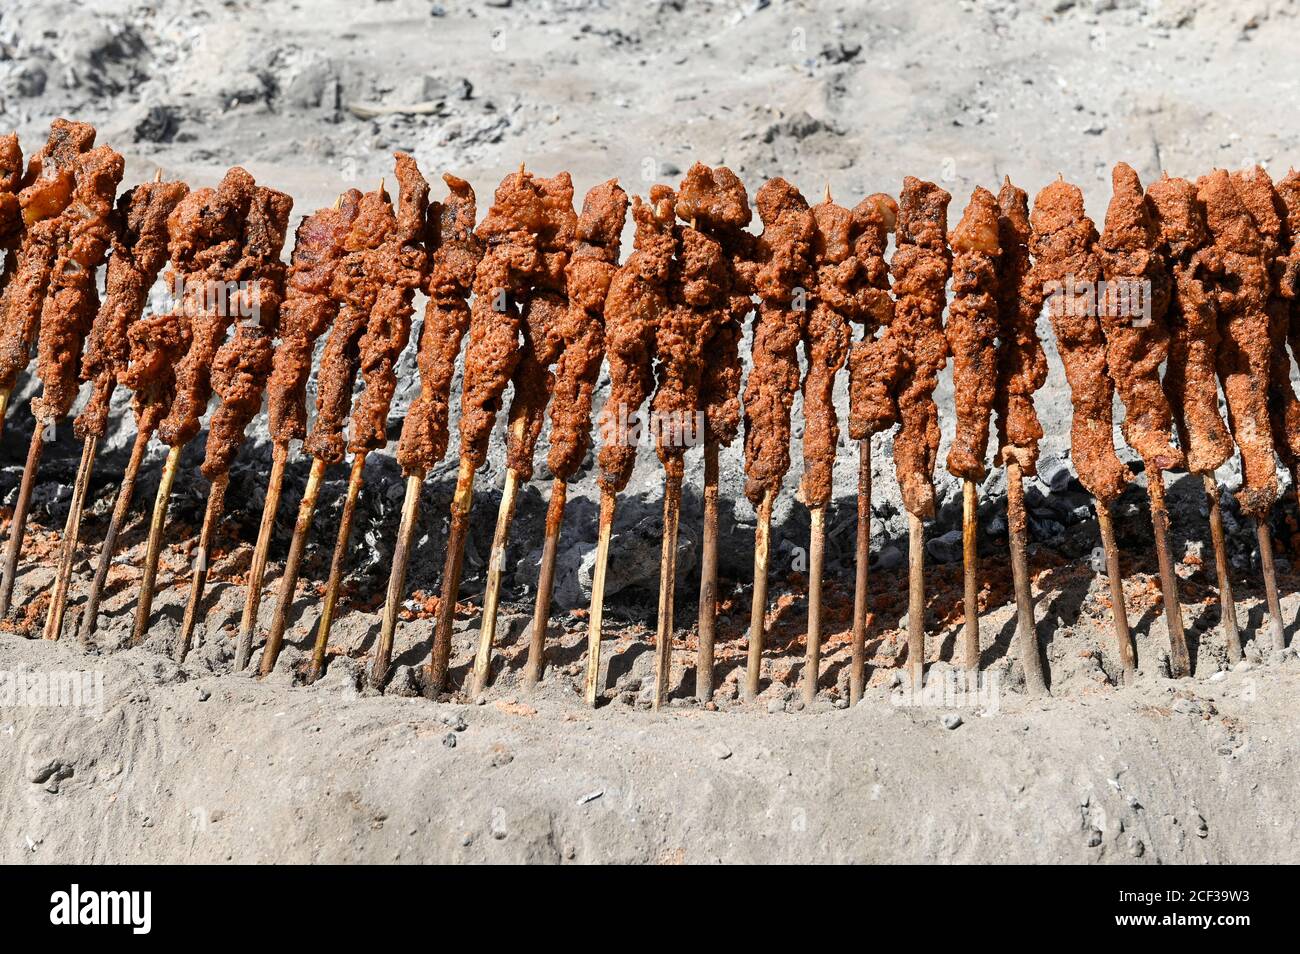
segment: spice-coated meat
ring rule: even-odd
[[[895,465],[905,508],[915,516],[932,517],[936,509],[933,475],[940,437],[937,407],[933,398],[939,372],[947,361],[947,345],[942,323],[951,259],[947,244],[946,215],[950,194],[933,184],[909,176],[905,179],[899,202],[897,248],[892,263],[896,309],[891,333],[896,335],[907,361],[898,392],[900,430],[894,442]]]
[[[684,473],[684,457],[687,447],[702,440],[701,384],[704,367],[705,345],[727,319],[727,259],[719,243],[699,230],[688,226],[676,227],[678,255],[669,288],[670,306],[655,329],[656,372],[657,388],[652,402],[655,424],[656,448],[669,480],[680,480]]]
[[[19,198],[23,174],[23,164],[21,148],[17,134],[13,133],[0,137],[0,252],[8,253],[14,249],[22,234],[23,224],[21,205]],[[4,277],[7,281],[9,261],[5,261],[6,271]]]
[[[50,286],[53,269],[61,251],[60,218],[73,197],[76,166],[81,156],[93,146],[95,131],[90,125],[55,119],[46,145],[30,160],[18,198],[24,232],[16,254],[6,266],[8,278],[0,304],[0,391],[11,391],[19,375],[28,365],[44,301]]]
[[[281,259],[293,199],[285,193],[259,186],[250,203],[245,225],[245,240],[239,275],[241,321],[231,338],[219,348],[213,362],[212,387],[220,401],[210,420],[202,472],[210,480],[228,471],[242,443],[247,426],[261,408],[263,395],[272,367],[275,338],[279,336],[286,271]]]
[[[712,168],[696,162],[684,177],[677,194],[676,211],[679,219],[689,223],[719,244],[726,259],[725,301],[726,314],[705,346],[707,356],[700,384],[701,409],[704,413],[706,441],[721,446],[730,446],[739,432],[742,411],[740,397],[743,367],[739,349],[745,316],[751,311],[757,240],[746,228],[752,219],[747,193],[741,180],[727,167]]]
[[[603,491],[616,494],[625,487],[633,471],[638,444],[636,422],[654,385],[655,329],[669,307],[668,284],[671,278],[675,251],[675,195],[668,186],[658,185],[651,187],[648,203],[633,197],[632,214],[635,226],[634,251],[612,277],[604,308],[605,336],[610,372],[610,392],[598,419],[602,441],[597,460],[601,471],[599,481]]]
[[[1259,166],[1232,174],[1233,183],[1242,202],[1254,221],[1263,244],[1263,251],[1270,284],[1266,309],[1269,320],[1271,367],[1269,383],[1269,405],[1275,450],[1294,475],[1300,467],[1300,405],[1291,382],[1291,360],[1286,348],[1290,321],[1290,303],[1284,289],[1287,282],[1290,246],[1286,209],[1267,172]]]
[[[1102,279],[1102,264],[1095,225],[1086,215],[1082,193],[1073,185],[1059,179],[1045,187],[1035,198],[1031,221],[1035,276],[1045,291],[1048,309],[1072,396],[1071,454],[1079,481],[1103,504],[1118,498],[1132,474],[1117,456],[1114,444],[1113,411],[1114,384],[1107,371],[1106,345],[1094,293]]]
[[[889,237],[896,227],[898,208],[894,198],[877,192],[863,200],[854,209],[856,224],[855,255],[861,266],[859,294],[865,299],[859,320],[864,324],[862,337],[852,346],[850,354],[850,436],[856,440],[869,440],[871,436],[892,426],[897,420],[896,388],[905,367],[904,356],[896,338],[888,332],[894,317],[895,303],[890,293],[890,277],[886,254]]]
[[[805,198],[788,181],[778,178],[765,183],[756,194],[756,203],[764,228],[759,241],[759,266],[752,281],[761,301],[753,329],[752,367],[744,390],[746,496],[757,506],[765,494],[777,495],[790,465],[791,410],[800,385],[798,347],[803,335],[803,317],[808,305],[808,293],[816,279],[815,247],[818,224]]]
[[[99,147],[80,156],[75,166],[72,198],[66,210],[55,220],[58,252],[42,306],[38,344],[37,371],[43,386],[41,395],[30,404],[38,423],[45,426],[67,415],[77,397],[80,383],[79,373],[84,345],[100,304],[95,276],[112,242],[114,201],[124,168],[123,157],[108,147]]]
[[[496,191],[491,208],[476,232],[487,248],[474,277],[471,319],[462,386],[461,457],[475,467],[482,466],[505,389],[511,381],[520,358],[521,307],[531,288],[561,289],[568,254],[560,251],[567,238],[555,232],[555,223],[563,221],[562,183],[569,182],[567,173],[547,181],[522,170],[506,177]],[[572,186],[568,185],[570,215],[572,211]]]
[[[1195,185],[1187,180],[1165,176],[1148,187],[1147,193],[1160,234],[1161,252],[1169,263],[1173,282],[1168,318],[1170,336],[1169,353],[1163,385],[1190,473],[1211,474],[1234,452],[1232,438],[1220,412],[1216,360],[1219,345],[1218,314],[1212,295],[1206,287],[1203,275],[1211,241],[1204,212]]]
[[[513,394],[508,416],[506,455],[507,465],[522,481],[530,480],[534,471],[535,448],[543,425],[547,404],[554,386],[554,376],[550,368],[559,358],[564,345],[563,326],[570,307],[567,285],[562,273],[558,283],[554,277],[556,268],[562,266],[566,272],[577,242],[577,215],[573,208],[573,186],[568,172],[551,178],[536,180],[543,196],[546,222],[539,235],[539,249],[546,268],[523,298],[521,316],[522,345],[512,378]]]
[[[169,411],[157,429],[160,439],[171,447],[183,446],[196,436],[211,395],[211,372],[217,350],[224,341],[239,304],[233,283],[238,281],[244,244],[244,223],[257,187],[251,175],[237,166],[228,172],[216,190],[194,191],[176,207],[169,220],[170,248],[174,291],[179,293],[180,320],[188,326],[186,354],[175,364],[175,385]]]
[[[1169,340],[1166,318],[1170,295],[1170,280],[1167,266],[1159,252],[1159,232],[1138,176],[1132,168],[1121,161],[1112,171],[1112,193],[1100,242],[1106,290],[1099,304],[1107,347],[1107,367],[1126,409],[1123,436],[1150,469],[1167,470],[1183,466],[1183,453],[1171,445],[1172,416],[1160,378],[1160,366],[1167,360]]]
[[[990,421],[997,384],[997,340],[999,332],[998,270],[1001,251],[999,229],[1000,209],[996,198],[988,190],[977,186],[963,216],[951,235],[953,296],[945,332],[954,363],[953,385],[957,427],[946,465],[954,476],[978,481],[984,476]]]
[[[1263,238],[1227,172],[1218,170],[1197,180],[1198,196],[1205,209],[1207,222],[1213,242],[1206,255],[1207,284],[1218,310],[1220,343],[1215,364],[1228,408],[1228,424],[1243,459],[1243,485],[1237,496],[1243,512],[1254,517],[1267,513],[1277,499],[1278,487],[1272,430],[1268,412],[1268,400],[1271,354],[1268,306],[1270,287]]]
[[[409,339],[414,293],[421,283],[426,266],[426,255],[423,245],[429,186],[412,158],[404,153],[396,153],[396,174],[399,184],[399,206],[388,234],[382,244],[367,256],[366,269],[379,286],[364,334],[359,343],[360,367],[364,388],[352,411],[350,450],[355,454],[383,447],[387,442],[387,417],[397,385],[396,364]]]
[[[1008,177],[999,192],[999,246],[1001,250],[998,273],[998,379],[995,391],[995,404],[999,441],[998,462],[1003,464],[1013,461],[1019,463],[1025,473],[1034,475],[1043,431],[1033,403],[1033,395],[1046,381],[1048,364],[1036,329],[1043,302],[1042,282],[1032,269],[1029,247],[1031,232],[1027,192],[1011,184]]]
[[[344,240],[344,254],[334,270],[330,294],[338,304],[338,311],[326,340],[317,374],[316,418],[304,446],[313,457],[328,464],[336,464],[344,458],[347,446],[344,432],[352,405],[353,392],[361,362],[360,342],[378,298],[381,283],[367,266],[373,251],[382,247],[389,235],[395,219],[387,192],[375,190],[365,194],[358,200],[357,209]]]
[[[307,431],[306,391],[316,341],[328,330],[338,313],[338,302],[330,295],[335,271],[344,253],[343,243],[357,214],[361,193],[354,189],[343,194],[337,206],[321,210],[303,219],[297,228],[281,314],[280,343],[274,352],[271,375],[267,385],[269,428],[272,441],[281,444],[305,438]]]
[[[106,432],[110,400],[130,357],[129,329],[141,316],[150,291],[167,260],[168,252],[167,220],[172,211],[189,190],[183,182],[147,182],[134,187],[119,198],[114,223],[112,250],[106,270],[105,295],[87,339],[81,372],[82,378],[93,383],[90,398],[73,424],[79,438],[102,437]]]
[[[484,246],[474,233],[477,197],[468,182],[450,174],[442,176],[450,192],[446,200],[430,205],[426,242],[429,255],[429,269],[425,287],[428,298],[417,353],[421,387],[418,396],[412,401],[404,421],[397,456],[406,476],[424,475],[445,456],[449,441],[450,391],[462,340],[470,322],[470,309],[467,300]]]
[[[566,271],[568,306],[557,327],[564,347],[555,366],[550,418],[548,468],[556,479],[567,481],[578,471],[590,445],[592,400],[605,352],[604,310],[607,296],[618,267],[622,230],[628,209],[628,196],[615,179],[595,186],[586,195],[577,226],[577,245]]]

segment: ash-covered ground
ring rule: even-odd
[[[404,486],[391,447],[369,459],[327,686],[294,688],[293,668],[312,639],[348,473],[342,465],[327,475],[280,674],[264,685],[230,674],[230,659],[271,456],[263,416],[254,421],[232,476],[195,652],[180,670],[161,659],[175,639],[207,484],[198,472],[203,434],[187,449],[175,488],[153,628],[144,648],[125,651],[163,448],[151,450],[102,612],[99,657],[0,635],[0,669],[88,666],[105,672],[106,716],[92,720],[47,708],[0,710],[13,746],[0,839],[3,860],[510,859],[1285,860],[1297,833],[1286,795],[1295,788],[1294,658],[1248,648],[1250,670],[1228,674],[1200,481],[1171,474],[1170,512],[1196,678],[1180,684],[1163,678],[1167,645],[1143,477],[1115,505],[1141,677],[1135,689],[1114,689],[1116,662],[1092,501],[1073,478],[1068,449],[1070,403],[1061,363],[1049,344],[1050,378],[1036,401],[1047,434],[1039,478],[1027,488],[1035,595],[1054,699],[1038,703],[1019,695],[1002,474],[981,487],[982,661],[1003,693],[1000,705],[895,707],[886,702],[905,648],[906,530],[887,436],[873,447],[871,694],[852,714],[831,711],[846,702],[858,449],[843,440],[828,525],[826,645],[819,703],[794,718],[803,653],[808,513],[795,499],[799,454],[775,510],[769,683],[757,707],[734,702],[748,623],[754,512],[743,496],[740,446],[722,452],[718,716],[692,705],[701,451],[690,452],[681,529],[673,710],[645,715],[658,575],[662,469],[648,446],[619,505],[607,591],[606,706],[591,716],[579,704],[598,495],[589,470],[572,487],[560,546],[548,679],[532,700],[519,693],[549,480],[543,464],[520,498],[506,574],[498,667],[485,710],[413,699],[428,646],[457,463],[451,456],[426,481],[389,696],[358,697],[354,680],[376,636]],[[954,223],[975,185],[995,187],[1007,173],[1032,194],[1059,173],[1083,187],[1094,219],[1104,214],[1111,163],[1128,160],[1146,180],[1260,162],[1280,175],[1300,152],[1300,126],[1280,108],[1300,86],[1300,3],[1107,0],[872,4],[508,2],[106,2],[93,5],[17,0],[0,13],[0,130],[16,128],[32,151],[55,115],[88,120],[126,157],[128,182],[163,172],[208,186],[234,163],[296,198],[295,218],[392,173],[392,151],[412,151],[439,197],[444,169],[472,180],[483,208],[498,180],[522,161],[542,175],[569,169],[579,192],[612,175],[642,195],[654,181],[676,182],[693,161],[730,165],[754,191],[771,175],[848,204],[917,174],[950,190]],[[45,448],[10,632],[38,636],[80,448],[68,426]],[[946,676],[961,626],[960,484],[940,469],[941,512],[927,532],[931,677]],[[505,463],[500,425],[475,496],[451,680],[468,673]],[[135,427],[122,393],[91,486],[67,632],[76,621]],[[1265,611],[1253,530],[1224,495],[1240,622],[1246,639],[1265,634]],[[15,394],[0,450],[0,504],[11,509],[31,429],[29,378]],[[261,619],[264,633],[308,466],[298,457],[287,473]],[[1290,494],[1274,518],[1288,642],[1296,625],[1296,509]],[[843,817],[814,816],[815,839],[786,838],[789,809],[843,800]],[[899,843],[883,824],[889,804],[912,813],[926,803],[927,835]],[[388,429],[394,442],[414,387],[416,328]],[[950,371],[939,386],[945,457],[953,426]],[[394,778],[438,788],[402,809]],[[655,835],[635,827],[668,812],[671,822]],[[1235,489],[1239,473],[1225,466],[1219,484]],[[590,804],[618,814],[592,825]],[[953,712],[965,712],[965,728],[943,729]]]

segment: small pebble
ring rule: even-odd
[[[943,726],[949,730],[954,730],[963,724],[962,717],[956,713],[950,713],[943,716],[942,721]]]

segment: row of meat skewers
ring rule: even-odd
[[[597,701],[604,584],[617,496],[630,480],[637,447],[620,426],[649,404],[666,479],[654,704],[668,698],[685,421],[703,415],[705,481],[696,691],[711,698],[717,599],[718,453],[743,434],[747,495],[758,513],[745,697],[760,691],[772,507],[791,463],[791,411],[802,389],[802,500],[812,515],[804,698],[816,696],[821,640],[825,517],[840,426],[832,392],[838,372],[849,369],[849,436],[861,446],[850,696],[856,702],[865,684],[872,436],[898,425],[893,454],[910,528],[908,663],[914,686],[922,683],[925,646],[923,521],[934,516],[939,419],[933,392],[948,357],[953,356],[957,431],[946,465],[963,483],[965,598],[964,665],[978,669],[977,483],[985,476],[991,418],[997,423],[996,463],[1007,468],[1009,541],[1018,611],[1018,656],[1029,692],[1047,690],[1025,554],[1024,476],[1035,474],[1042,431],[1032,401],[1048,370],[1035,324],[1046,303],[1073,396],[1072,455],[1079,480],[1096,498],[1124,679],[1136,670],[1109,507],[1132,477],[1113,446],[1113,392],[1125,403],[1124,437],[1146,466],[1174,677],[1190,674],[1164,500],[1163,470],[1187,469],[1205,481],[1228,653],[1241,657],[1214,472],[1237,450],[1243,457],[1242,511],[1256,520],[1274,647],[1283,643],[1267,516],[1278,495],[1276,457],[1295,475],[1300,455],[1300,405],[1291,386],[1288,348],[1300,347],[1300,174],[1274,183],[1262,169],[1143,184],[1121,163],[1101,234],[1086,215],[1081,191],[1061,179],[1034,198],[1006,180],[997,196],[979,187],[949,235],[948,192],[908,176],[898,200],[876,193],[853,207],[809,202],[785,179],[769,180],[755,196],[762,232],[755,235],[746,187],[728,168],[693,165],[676,191],[660,184],[632,201],[614,179],[590,189],[579,213],[568,173],[545,179],[521,169],[503,180],[482,223],[468,182],[445,174],[446,198],[430,203],[429,186],[411,156],[396,155],[397,206],[384,188],[348,192],[299,224],[289,265],[280,262],[293,200],[234,167],[214,189],[153,180],[116,197],[124,163],[86,124],[55,120],[47,144],[24,166],[16,135],[0,139],[0,239],[7,252],[0,312],[0,401],[6,402],[34,347],[42,391],[0,577],[0,615],[8,612],[45,429],[69,413],[84,382],[91,396],[73,425],[83,447],[44,635],[60,637],[87,489],[115,387],[131,388],[137,434],[80,623],[80,641],[92,642],[103,588],[149,440],[169,445],[153,512],[132,641],[147,634],[171,488],[185,447],[216,394],[201,471],[211,484],[176,655],[189,651],[229,473],[247,427],[267,400],[273,463],[235,651],[238,669],[251,659],[268,552],[293,441],[312,460],[260,665],[263,675],[276,666],[325,469],[351,456],[351,474],[308,676],[322,673],[367,455],[385,446],[398,360],[410,337],[416,290],[429,296],[417,346],[420,392],[407,411],[396,456],[408,481],[386,603],[368,677],[379,688],[387,682],[423,480],[449,451],[452,378],[465,337],[459,468],[425,689],[444,690],[474,484],[508,388],[506,476],[486,583],[478,652],[466,691],[477,695],[489,682],[503,565],[518,491],[533,476],[536,445],[550,410],[548,468],[553,477],[525,681],[542,678],[556,556],[568,487],[590,450],[594,393],[607,360],[610,391],[599,417],[599,536],[590,615],[586,699]],[[174,308],[145,316],[147,294],[169,261]],[[326,335],[310,432],[305,398],[315,344]],[[742,324],[753,311],[752,368],[742,387]],[[620,265],[620,238],[630,204],[636,247]],[[1140,315],[1117,306],[1126,287],[1146,303]],[[94,276],[106,261],[103,301]]]

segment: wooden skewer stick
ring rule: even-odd
[[[269,675],[273,670],[282,645],[288,614],[294,601],[301,562],[307,537],[312,524],[326,465],[323,460],[314,457],[296,519],[294,531],[279,588],[277,604],[260,662],[259,671],[261,676]],[[251,647],[251,640],[246,655],[236,657],[236,671],[241,670],[247,666]]]
[[[450,659],[452,627],[458,598],[460,580],[463,568],[464,549],[473,499],[473,484],[476,467],[471,461],[462,458],[458,472],[457,483],[451,507],[451,516],[441,595],[425,689],[428,696],[435,699],[444,687]]]
[[[0,618],[7,616],[10,609],[18,562],[22,547],[25,528],[36,473],[43,450],[45,428],[38,420],[31,439],[4,555],[3,568],[0,572]]]
[[[116,550],[116,541],[132,503],[137,476],[153,432],[149,429],[137,432],[130,457],[119,489],[113,513],[101,548],[99,562],[83,609],[78,632],[79,643],[85,648],[90,645],[97,627],[99,602]]]
[[[244,608],[237,640],[236,657],[247,660],[256,623],[264,583],[265,569],[282,491],[284,474],[288,455],[288,442],[276,442],[273,447],[272,465],[256,544],[249,572]]]
[[[354,457],[330,571],[313,649],[313,669],[318,650],[322,666],[335,613],[342,577],[347,565],[347,558],[357,502],[364,480],[365,453],[356,453]]]
[[[759,690],[766,621],[771,523],[774,495],[770,489],[765,491],[759,507],[755,532],[754,561],[754,572],[745,691],[745,701],[751,702],[757,697]]]
[[[616,495],[612,492],[602,488],[599,518],[596,557],[592,581],[592,592],[589,616],[587,669],[585,684],[585,698],[588,705],[595,707],[599,690],[600,645],[603,616],[604,595],[609,548],[616,505]]]
[[[908,632],[908,659],[911,684],[913,692],[919,692],[923,689],[925,657],[925,614],[924,557],[924,531],[921,518],[909,512],[909,587]]]
[[[852,658],[850,676],[850,705],[856,705],[861,699],[865,686],[865,647],[868,615],[869,611],[868,592],[871,526],[871,500],[872,482],[870,437],[859,442],[860,457],[859,468],[857,524],[856,534],[854,611],[852,635]]]
[[[719,473],[719,448],[717,443],[710,440],[704,444],[704,481],[701,574],[698,613],[699,640],[696,679],[696,697],[702,704],[710,701],[713,695],[717,600]]]
[[[372,660],[368,682],[374,687],[381,690],[387,681],[398,615],[405,597],[405,586],[410,553],[417,523],[421,495],[425,474],[420,473],[407,476],[402,513],[389,581],[380,632]],[[323,668],[327,645],[326,630],[322,624],[313,653],[310,680],[315,682]]]
[[[810,509],[809,601],[809,606],[806,645],[805,670],[803,682],[803,698],[805,705],[810,706],[815,702],[820,665],[822,616],[822,591],[825,543],[825,506],[815,506]]]
[[[545,665],[545,645],[550,619],[550,609],[559,536],[561,531],[567,496],[567,483],[557,478],[553,482],[547,511],[544,541],[525,677],[525,685],[531,688],[539,682]]]
[[[1097,499],[1096,510],[1105,557],[1112,602],[1112,617],[1123,674],[1123,684],[1131,684],[1136,676],[1135,651],[1128,624],[1118,548],[1115,537],[1109,504]]]
[[[518,474],[513,468],[508,467],[497,520],[488,566],[479,640],[472,676],[472,695],[477,696],[486,689],[489,677],[499,603],[501,580],[511,525],[514,516],[520,480]]]
[[[1262,569],[1264,578],[1267,603],[1270,615],[1270,630],[1273,650],[1281,650],[1285,648],[1285,639],[1278,593],[1270,529],[1266,517],[1256,517],[1257,540],[1260,552]]]
[[[1010,459],[1006,465],[1009,544],[1012,560],[1013,582],[1017,606],[1017,629],[1021,662],[1027,690],[1030,694],[1043,694],[1048,692],[1038,643],[1027,557],[1026,524],[1022,464]],[[1127,634],[1126,620],[1123,625]]]
[[[0,435],[3,435],[4,424],[7,408],[12,391],[12,389],[0,389]]]
[[[90,436],[85,440],[75,482],[68,516],[65,526],[58,569],[45,627],[44,638],[57,641],[61,633],[68,592],[79,539],[80,525],[89,483],[93,470],[98,437]]]
[[[1169,548],[1169,520],[1166,506],[1163,473],[1154,469],[1148,472],[1148,487],[1164,606],[1170,639],[1170,670],[1174,679],[1191,676],[1191,662],[1185,636],[1175,570]]]
[[[213,533],[224,508],[224,499],[229,479],[228,473],[221,473],[212,480],[201,530],[199,543],[193,564],[190,589],[176,652],[177,662],[182,662],[190,650],[195,623],[200,612],[208,573]]]
[[[138,597],[131,644],[138,644],[143,640],[148,628],[167,512],[172,486],[180,463],[182,446],[175,446],[170,448],[161,476],[152,514],[141,589]]]
[[[963,514],[964,624],[964,643],[963,660],[965,668],[972,673],[978,673],[980,650],[978,591],[979,587],[978,570],[978,525],[977,521],[978,489],[976,482],[968,477],[963,480]]]
[[[1222,518],[1218,485],[1213,476],[1205,474],[1203,481],[1209,507],[1209,523],[1215,556],[1216,570],[1221,609],[1221,623],[1231,662],[1236,663],[1242,659],[1242,650],[1230,575],[1230,567]]]
[[[654,710],[661,709],[667,700],[671,671],[672,640],[674,631],[674,608],[677,540],[680,510],[681,478],[676,476],[667,478],[665,486],[661,565],[656,644]]]

